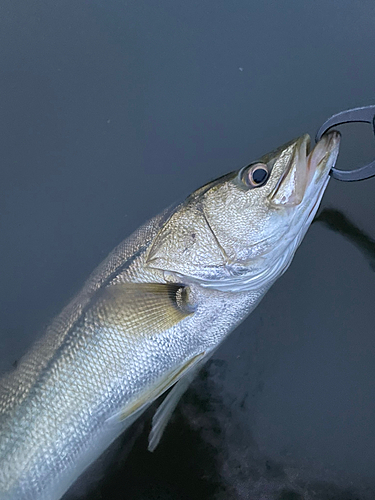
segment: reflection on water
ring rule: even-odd
[[[97,475],[98,464],[94,464],[62,500],[121,500],[125,499],[138,500],[215,500],[370,500],[373,496],[362,487],[346,487],[339,476],[335,477],[323,470],[320,476],[305,467],[292,465],[286,458],[285,462],[272,460],[260,450],[250,431],[244,432],[236,416],[236,411],[224,403],[222,382],[226,375],[226,362],[214,359],[207,363],[182,399],[157,449],[151,454],[147,449],[151,420],[155,405],[123,436],[119,438],[113,447],[101,459],[105,464]],[[246,412],[245,406],[241,404],[241,411]]]
[[[106,464],[101,473],[103,479],[83,493],[80,485],[73,486],[63,499],[83,498],[92,500],[128,498],[134,500],[154,499],[167,500],[183,500],[213,498],[226,489],[221,482],[217,459],[217,453],[220,448],[222,430],[215,416],[213,405],[220,402],[211,393],[212,385],[209,376],[210,365],[217,363],[212,360],[200,373],[196,382],[183,398],[183,403],[178,406],[157,449],[152,454],[147,450],[151,419],[157,405],[153,406],[124,436],[120,437],[115,445],[115,449],[102,459]],[[91,483],[97,464],[87,472],[81,483],[85,486]]]
[[[321,222],[327,226],[330,229],[342,235],[346,238],[358,248],[369,262],[371,269],[375,272],[375,240],[361,230],[346,216],[341,211],[334,209],[328,209],[328,208],[321,211],[321,213],[316,217],[314,221]]]

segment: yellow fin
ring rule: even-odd
[[[152,420],[152,428],[149,435],[149,441],[148,450],[152,452],[158,445],[165,429],[179,401],[188,388],[190,384],[206,360],[205,355],[199,359],[199,362],[194,363],[194,367],[183,374],[165,398],[155,413]]]
[[[112,416],[110,420],[115,419],[119,421],[123,421],[131,417],[136,412],[149,404],[160,396],[188,372],[204,357],[205,353],[203,352],[186,361],[183,365],[173,370],[168,373],[154,385],[139,395],[136,400],[132,401],[119,412]]]
[[[130,336],[154,334],[167,330],[194,312],[188,301],[188,288],[179,284],[145,283],[120,283],[106,287],[99,295],[97,300],[87,314],[87,320],[106,327],[112,326]]]

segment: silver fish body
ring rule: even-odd
[[[52,323],[44,336],[22,360],[17,368],[0,380],[0,500],[58,500],[89,464],[99,456],[120,433],[131,424],[152,401],[177,382],[154,422],[152,449],[156,446],[168,418],[189,379],[222,341],[256,306],[274,281],[286,270],[316,211],[328,181],[328,173],[337,156],[339,138],[337,133],[330,133],[308,156],[306,136],[291,142],[256,163],[213,182],[196,191],[183,204],[152,219],[117,247],[90,277],[82,290]],[[266,169],[266,180],[257,185],[255,180],[263,175],[258,168]]]

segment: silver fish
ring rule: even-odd
[[[0,380],[0,500],[58,500],[83,471],[159,396],[174,385],[154,416],[148,449],[155,450],[171,413],[194,375],[222,341],[256,306],[273,283],[288,267],[318,208],[338,153],[339,133],[330,131],[310,152],[308,134],[292,141],[248,166],[228,174],[200,188],[174,209],[165,211],[145,224],[116,248],[91,276],[81,291],[47,329],[46,334],[22,360],[17,368]]]

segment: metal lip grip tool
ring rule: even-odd
[[[340,112],[332,116],[321,126],[316,135],[316,141],[319,141],[323,135],[325,133],[330,129],[335,126],[347,123],[358,122],[363,122],[371,124],[375,136],[375,105],[370,105],[372,106],[359,107]],[[350,182],[364,180],[375,176],[375,160],[366,165],[353,170],[344,171],[333,167],[330,172],[331,177],[341,181]]]

